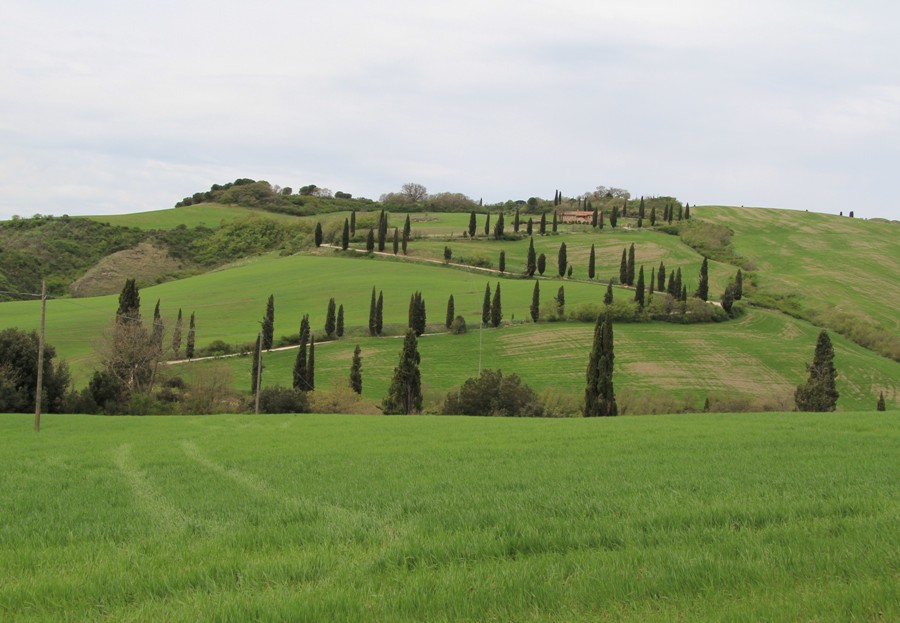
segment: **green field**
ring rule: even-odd
[[[182,225],[191,228],[199,226],[217,228],[223,223],[251,216],[276,220],[284,222],[297,222],[298,217],[245,207],[212,203],[205,203],[194,205],[146,212],[116,215],[98,215],[85,217],[96,221],[118,226],[131,227],[142,229],[172,229]]]
[[[29,416],[0,416],[3,523],[0,527],[0,619],[7,621],[103,620],[108,621],[621,621],[887,621],[900,619],[900,465],[897,460],[900,431],[893,413],[693,415],[577,420],[527,420],[508,418],[293,416],[134,417],[46,416],[41,434],[32,433]]]

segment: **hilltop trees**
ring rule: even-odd
[[[604,316],[598,316],[595,328],[593,344],[586,373],[587,382],[583,410],[585,417],[604,416],[617,416],[617,407],[613,384],[614,355],[612,323],[608,313]]]
[[[421,411],[423,401],[419,365],[421,360],[417,348],[417,339],[414,331],[408,330],[405,338],[398,365],[394,370],[388,394],[382,402],[382,411],[386,414],[408,414],[417,413]]]
[[[836,389],[836,371],[834,365],[834,350],[827,332],[823,329],[818,336],[812,364],[806,365],[809,375],[806,383],[797,387],[795,393],[796,406],[799,411],[822,412],[834,411],[839,394]]]

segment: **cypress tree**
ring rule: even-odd
[[[612,324],[608,311],[605,316],[599,315],[595,326],[593,345],[589,358],[586,374],[586,385],[583,411],[585,417],[608,416],[617,416],[617,408],[613,384],[614,353]]]
[[[325,324],[324,329],[327,336],[330,337],[334,334],[336,327],[336,305],[335,300],[332,296],[329,300],[327,307]]]
[[[529,238],[529,247],[527,255],[526,270],[526,275],[532,278],[536,270],[536,257],[533,242],[533,238]]]
[[[423,334],[426,326],[425,303],[420,291],[417,291],[411,296],[409,308],[409,328],[413,330],[418,337]]]
[[[552,227],[552,231],[553,233],[557,233],[558,227],[558,219],[557,212],[555,209],[553,212]]]
[[[613,303],[613,282],[611,278],[607,287],[606,292],[604,296],[604,304],[608,306]]]
[[[610,224],[612,228],[616,228],[619,214],[618,211],[618,207],[614,206],[611,213],[610,218]]]
[[[378,298],[376,303],[375,312],[375,325],[376,335],[381,336],[383,332],[383,292],[379,290]]]
[[[708,301],[708,259],[704,256],[703,262],[702,262],[699,275],[699,282],[696,294],[697,297],[704,301]]]
[[[310,333],[309,318],[307,314],[302,317],[299,333],[299,346],[293,370],[293,380],[292,385],[294,389],[298,390],[305,391],[307,375],[307,344],[310,338]]]
[[[263,348],[267,351],[271,350],[274,340],[274,319],[275,315],[274,302],[274,296],[272,293],[267,301],[266,310],[262,326],[262,342]]]
[[[380,213],[378,227],[378,233],[377,237],[378,243],[378,252],[384,252],[386,246],[386,242],[388,227],[388,216],[383,208]]]
[[[490,212],[486,213],[486,218],[484,228],[484,234],[486,237],[490,235]]]
[[[661,292],[665,291],[666,279],[666,269],[664,264],[661,260],[657,274],[657,290]]]
[[[677,220],[680,221],[682,220],[683,216],[683,209],[681,205],[679,205],[678,208]]]
[[[491,291],[489,283],[486,286],[483,302],[482,311],[482,326],[487,326],[490,321],[491,301]]]
[[[634,286],[635,272],[635,247],[633,243],[630,246],[628,253],[627,266],[627,277],[629,286]]]
[[[879,397],[879,398],[876,404],[876,410],[882,412],[886,410],[886,405],[883,394],[883,391],[881,391]]]
[[[635,301],[638,303],[639,307],[643,309],[645,305],[645,290],[644,273],[643,266],[641,266],[639,272],[637,283],[635,290]]]
[[[589,279],[593,280],[595,276],[595,246],[593,243],[590,250],[588,266],[588,275]]]
[[[195,314],[193,311],[190,317],[186,345],[186,356],[189,360],[193,358],[195,351]]]
[[[345,218],[343,229],[342,231],[341,248],[346,251],[349,247],[350,238],[350,234],[349,219]]]
[[[394,370],[388,394],[382,402],[382,411],[386,414],[411,414],[421,411],[422,405],[421,379],[419,365],[421,360],[417,348],[417,338],[413,331],[409,330],[406,335],[398,366]]]
[[[643,196],[641,196],[639,205],[638,214],[639,221],[644,218],[645,214],[645,205]]]
[[[546,213],[542,213],[541,215],[539,227],[539,232],[542,236],[546,234],[546,224],[547,226],[546,217]]]
[[[445,322],[445,327],[449,329],[455,317],[455,304],[453,295],[451,294],[448,299],[446,315]]]
[[[401,243],[402,253],[407,256],[407,251],[409,236],[404,229],[401,239]]]
[[[690,207],[688,203],[685,203],[684,216],[684,220],[689,220],[690,218]]]
[[[398,255],[399,249],[399,229],[395,227],[393,234],[393,253],[395,256]]]
[[[513,225],[514,233],[518,233],[520,228],[520,217],[519,210],[518,207],[515,211],[514,221]]]
[[[445,263],[449,263],[452,258],[452,251],[449,246],[445,246],[443,255]]]
[[[556,299],[558,314],[562,318],[565,314],[565,295],[564,286],[560,286],[555,301]]]
[[[344,333],[344,309],[343,304],[340,304],[338,308],[336,323],[336,334],[338,338],[342,337]]]
[[[305,386],[306,386],[306,391],[315,391],[315,341],[313,336],[310,340]]]
[[[409,240],[411,236],[411,223],[409,214],[407,214],[404,222],[403,231],[403,237],[407,240]],[[405,254],[405,249],[404,252]]]
[[[532,236],[533,232],[533,218],[529,217],[529,218],[526,225],[526,232],[528,236]]]
[[[642,228],[643,224],[643,219],[642,217],[638,217],[637,223],[637,227],[640,228]]]
[[[125,324],[141,322],[140,313],[140,299],[139,290],[134,279],[127,279],[119,297],[119,305],[116,314],[116,321]]]
[[[687,289],[686,284],[682,286],[681,297],[681,301],[686,303],[687,299]]]
[[[648,292],[649,298],[651,299],[654,292],[656,282],[655,271],[655,267],[651,267],[651,277],[649,281]]]
[[[160,299],[158,299],[155,305],[153,323],[153,345],[159,355],[162,353],[163,348],[162,341],[163,343],[164,325],[161,317],[160,306]]]
[[[350,371],[349,380],[350,387],[356,394],[362,394],[361,353],[360,346],[357,344],[354,350]]]
[[[834,365],[834,350],[827,332],[823,329],[818,337],[812,364],[806,366],[809,374],[807,382],[803,385],[798,386],[795,392],[795,401],[798,411],[817,412],[825,412],[834,411],[839,394],[836,389],[836,371]]]
[[[532,301],[530,307],[530,315],[533,322],[538,322],[539,318],[540,294],[539,281],[535,281],[535,285],[533,290]]]
[[[676,297],[680,296],[682,292],[686,289],[686,285],[682,284],[682,275],[680,267],[676,270],[675,285],[675,295]]]
[[[182,340],[182,330],[183,324],[182,309],[179,307],[176,323],[173,331],[172,346],[176,360],[179,356]]]
[[[666,292],[674,298],[676,297],[675,280],[675,272],[670,272],[669,274]]]
[[[469,237],[474,238],[477,225],[476,218],[476,214],[473,210],[470,214],[468,229]]]
[[[650,221],[651,227],[656,225],[656,209],[654,205],[651,209],[650,216]]]
[[[629,284],[628,283],[627,252],[626,248],[623,248],[621,261],[620,264],[619,280],[620,284],[625,285]]]
[[[597,229],[598,225],[598,218],[599,216],[597,207],[593,209],[592,220],[592,227]]]
[[[491,324],[494,328],[499,327],[502,318],[502,313],[501,292],[500,283],[498,282],[492,301],[490,316]]]
[[[734,300],[742,300],[742,281],[743,283],[742,273],[741,269],[738,269],[736,274],[735,279]]]
[[[674,210],[673,206],[669,205],[668,208],[667,222],[671,225],[673,221],[674,211]]]
[[[623,218],[627,216],[627,199],[623,199],[623,205],[621,215]]]
[[[375,287],[373,286],[371,297],[370,306],[368,327],[370,336],[374,336],[377,335],[376,330],[376,298]]]
[[[366,251],[372,253],[375,249],[375,237],[374,230],[370,228],[367,235],[366,242]]]
[[[722,295],[720,301],[722,307],[724,311],[730,314],[734,301],[733,286],[729,284]]]
[[[314,232],[314,240],[316,248],[320,247],[323,241],[323,232],[322,228],[321,223],[317,221]]]
[[[506,272],[505,271],[505,251],[501,250],[499,256],[499,271],[502,273]]]
[[[565,241],[560,246],[558,253],[558,268],[559,276],[561,277],[565,276],[566,271],[567,267],[567,251]]]
[[[349,234],[350,238],[355,237],[356,229],[356,211],[352,209],[349,224]]]
[[[260,372],[259,368],[261,364],[260,353],[262,334],[258,334],[253,353],[251,376],[251,394],[255,394],[257,390],[257,380]]]
[[[546,258],[545,254],[541,253],[537,259],[537,266],[538,272],[542,277],[546,268]]]
[[[494,238],[498,240],[503,239],[505,234],[504,216],[502,212],[498,216],[497,221],[494,228]]]
[[[569,264],[567,270],[567,276],[568,278],[572,278],[573,272],[573,265],[571,264]]]

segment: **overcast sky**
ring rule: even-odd
[[[157,0],[153,2],[4,0],[0,20],[0,218],[35,214],[99,214],[169,208],[181,197],[242,176],[296,188],[309,183],[373,198],[413,180],[433,191],[461,192],[486,202],[580,194],[601,185],[623,187],[638,195],[673,195],[689,203],[779,207],[900,219],[900,3],[860,1],[540,1],[299,1]]]

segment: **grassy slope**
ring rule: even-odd
[[[103,222],[114,225],[147,229],[172,229],[180,225],[190,228],[201,226],[216,228],[222,223],[250,216],[263,217],[285,222],[295,222],[299,217],[231,205],[205,203],[196,205],[147,212],[117,215],[100,215],[84,217],[99,222]]]
[[[486,621],[893,620],[900,618],[900,528],[900,472],[896,458],[900,432],[894,417],[863,414],[696,415],[578,420],[300,416],[168,418],[47,417],[40,436],[32,433],[28,416],[1,416],[0,505],[8,516],[0,528],[0,619],[21,621],[102,620]]]

